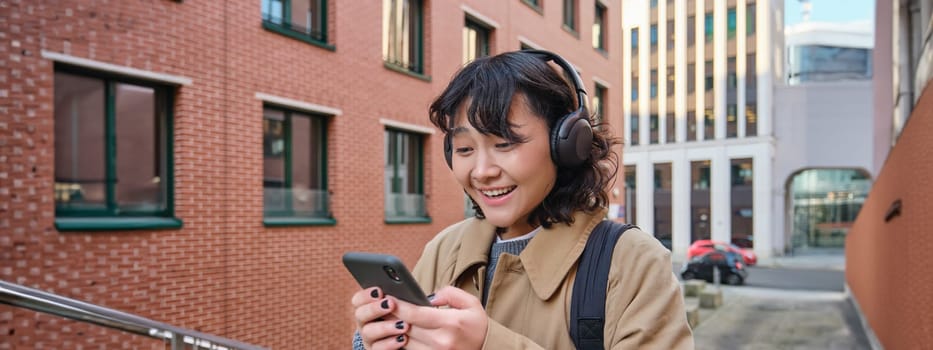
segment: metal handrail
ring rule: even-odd
[[[185,345],[193,346],[197,349],[202,348],[220,350],[261,350],[266,348],[230,339],[170,325],[139,316],[61,296],[1,280],[0,281],[0,304],[6,304],[33,310],[135,334],[171,342],[173,350],[183,349]]]

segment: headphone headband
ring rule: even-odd
[[[520,52],[527,52],[541,57],[545,61],[552,61],[560,67],[569,78],[577,96],[578,109],[582,109],[586,104],[586,96],[587,94],[582,79],[577,71],[572,64],[562,57],[550,51],[535,49],[527,49]]]

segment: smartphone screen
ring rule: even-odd
[[[362,288],[368,288],[376,286],[380,287],[385,294],[413,304],[430,307],[430,303],[422,290],[400,259],[392,255],[357,252],[349,252],[343,255],[343,262],[345,266],[358,282]]]

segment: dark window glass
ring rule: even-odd
[[[750,157],[743,159],[735,159],[731,160],[731,187],[730,191],[731,201],[731,228],[732,232],[731,239],[734,242],[752,243],[754,234],[753,189],[754,176],[753,175],[753,161]]]
[[[747,34],[751,35],[755,34],[756,30],[756,21],[757,23],[756,14],[756,5],[753,3],[747,5],[746,12],[746,30]]]
[[[670,246],[672,238],[672,175],[672,163],[660,163],[654,165],[654,236],[666,246]]]
[[[563,24],[569,29],[576,31],[576,0],[563,0]]]
[[[99,77],[68,71],[56,71],[54,81],[55,182],[54,189],[57,216],[171,216],[170,184],[172,175],[169,168],[170,154],[169,137],[170,89],[163,86],[132,83],[118,79]]]
[[[593,40],[593,47],[603,51],[607,49],[606,45],[607,41],[606,37],[607,33],[605,29],[606,23],[606,8],[601,5],[597,2],[595,8],[594,22],[592,30]]]
[[[691,241],[710,239],[711,234],[710,179],[710,161],[691,161],[691,185],[692,189],[690,198],[691,204]]]
[[[656,69],[652,69],[650,72],[650,98],[654,99],[657,98],[658,80],[658,73]]]
[[[593,115],[593,125],[596,126],[603,124],[603,118],[607,115],[605,110],[607,93],[606,94],[607,89],[597,83],[594,88],[593,96],[591,100],[592,111]]]
[[[650,125],[650,141],[649,139],[650,144],[659,144],[659,122],[657,114],[651,114],[649,119]]]
[[[636,224],[637,211],[636,210],[637,197],[636,186],[637,185],[636,178],[636,165],[624,165],[625,191],[625,197],[624,201],[625,207],[624,213],[625,213],[624,221],[631,224]]]
[[[674,96],[675,78],[675,71],[673,66],[668,66],[666,71],[667,73],[666,82],[667,80],[666,87],[667,90],[665,94],[669,97]]]
[[[686,27],[687,37],[686,36],[687,43],[687,47],[693,47],[695,44],[696,27],[695,18],[694,14],[687,17]]]
[[[669,50],[673,50],[675,46],[675,34],[674,21],[670,19],[666,21],[667,29],[667,49]]]
[[[326,120],[322,117],[265,106],[263,122],[263,151],[264,215],[268,217],[304,217],[325,218],[330,217],[328,192],[326,186],[325,150],[326,144]]]
[[[697,126],[696,119],[696,112],[693,110],[689,110],[686,115],[687,121],[687,141],[695,141],[696,139]]]
[[[675,121],[675,117],[673,112],[669,111],[666,115],[665,119],[666,125],[666,143],[676,143],[675,126],[676,128]]]
[[[705,41],[708,43],[712,42],[714,37],[713,14],[709,12],[705,14],[705,24],[704,28],[705,32]]]
[[[385,133],[386,161],[384,170],[385,178],[385,215],[387,219],[422,218],[427,216],[423,185],[423,144],[422,135],[391,129],[387,129]]]
[[[687,82],[687,93],[690,94],[694,93],[696,89],[696,85],[695,74],[696,76],[695,68],[695,64],[690,62],[687,66],[687,74],[686,78]]]

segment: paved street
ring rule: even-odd
[[[717,310],[701,309],[701,322],[694,331],[696,349],[871,349],[852,305],[842,292],[785,290],[747,286],[729,287],[723,286],[724,305]]]

